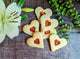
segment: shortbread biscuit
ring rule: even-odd
[[[36,32],[32,35],[34,36],[30,38],[28,38],[26,42],[28,46],[40,48],[44,48],[43,37],[42,38],[42,33],[38,32]]]
[[[26,24],[28,25],[24,25],[23,30],[23,32],[27,34],[32,36],[32,35],[35,31],[39,31],[39,22],[37,20],[33,20],[30,25]]]
[[[53,52],[67,45],[67,40],[64,38],[59,38],[58,35],[54,34],[52,34],[49,38],[49,40],[52,53]]]
[[[41,18],[41,30],[45,31],[46,30],[57,27],[58,26],[58,22],[57,19],[50,19],[50,17],[48,17],[45,15],[44,14]]]
[[[40,18],[41,16],[46,15],[46,18],[48,16],[49,18],[52,14],[52,10],[49,8],[44,9],[41,7],[37,7],[35,10],[36,15],[40,23],[41,23]]]

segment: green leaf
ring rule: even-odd
[[[27,17],[28,19],[29,15],[21,15],[21,22],[23,22]]]
[[[11,0],[11,4],[13,1],[14,0]]]
[[[5,0],[2,1],[5,3]]]
[[[22,8],[22,11],[27,12],[33,12],[35,10],[32,8]]]
[[[15,0],[11,0],[11,3],[15,2]]]
[[[20,7],[22,7],[25,1],[26,0],[19,0],[18,4],[16,4]]]

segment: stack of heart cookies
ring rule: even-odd
[[[24,24],[23,31],[23,32],[31,36],[34,36],[29,38],[26,40],[27,45],[28,45],[32,47],[44,48],[44,44],[43,40],[49,38],[49,41],[51,49],[52,52],[61,48],[62,47],[64,47],[67,43],[66,39],[64,38],[59,38],[59,35],[58,37],[57,32],[55,28],[56,27],[58,26],[58,22],[57,19],[50,19],[50,17],[52,14],[52,10],[48,8],[44,9],[42,7],[38,7],[35,9],[35,13],[38,19],[39,20],[34,20],[29,24],[31,25],[26,24],[25,26]]]

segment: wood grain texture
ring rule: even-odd
[[[72,38],[77,39],[73,37],[76,37],[78,35],[80,34],[75,33],[77,34],[73,33],[75,34],[71,33],[72,34],[71,39],[71,40],[68,44],[68,45],[63,48],[60,49],[54,52],[50,52],[48,40],[44,40],[44,44],[45,48],[43,49],[36,48],[32,47],[28,47],[30,46],[26,45],[25,41],[27,40],[27,38],[31,37],[29,35],[25,34],[22,32],[21,32],[18,37],[13,38],[13,40],[12,40],[8,37],[6,37],[4,41],[2,41],[4,42],[0,44],[0,59],[80,59],[80,56],[77,57],[76,54],[72,55],[72,52],[76,51],[71,49],[73,48],[70,47],[74,46],[71,44],[76,41],[72,40],[74,39]],[[49,8],[47,7],[51,8],[48,3],[47,0],[26,0],[24,6],[22,7],[26,7],[35,8],[38,6],[42,6],[44,8]],[[27,24],[31,23],[29,22],[35,19],[37,19],[34,12],[28,13],[21,12],[23,13],[21,14],[29,14],[30,15],[21,25],[21,27],[26,24]],[[7,6],[10,2],[10,0],[6,0],[6,4]],[[65,17],[65,19],[68,19],[68,17]],[[80,36],[78,36],[78,40],[80,37]],[[76,55],[75,56],[75,57],[72,56]],[[80,52],[79,50],[78,52]],[[54,18],[54,15],[53,16]]]

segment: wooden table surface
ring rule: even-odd
[[[48,40],[44,40],[44,44],[45,48],[43,49],[36,48],[32,47],[30,47],[25,43],[26,39],[30,37],[29,35],[25,34],[22,32],[21,31],[18,37],[16,37],[12,40],[8,37],[6,37],[4,41],[2,41],[4,42],[0,44],[0,59],[80,59],[80,52],[79,47],[80,49],[80,42],[79,44],[80,40],[80,33],[71,33],[71,39],[68,43],[67,46],[64,47],[54,52],[50,52],[49,43],[48,45]],[[36,8],[38,6],[42,6],[44,8],[51,8],[47,1],[48,0],[26,0],[24,6],[22,7]],[[20,25],[22,26],[26,24],[29,24],[31,20],[37,19],[34,12],[28,13],[21,12],[23,13],[21,14],[29,14],[30,16]],[[6,4],[8,5],[9,4],[9,0],[6,0]]]

